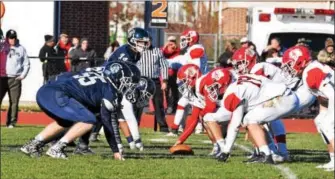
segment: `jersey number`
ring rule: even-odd
[[[82,73],[83,74],[73,76],[73,78],[77,79],[80,84],[80,85],[85,86],[93,85],[94,84],[99,80],[103,83],[106,83],[106,81],[102,75],[100,75],[102,70],[102,68],[88,68],[87,67],[86,72]]]
[[[167,17],[167,13],[163,11],[165,11],[167,7],[167,1],[165,0],[157,1],[159,0],[154,0],[152,3],[152,5],[155,5],[160,4],[160,6],[152,12],[152,17],[157,18],[165,18]]]
[[[261,81],[257,79],[253,78],[249,76],[240,76],[239,78],[238,76],[237,84],[240,85],[238,84],[243,84],[245,82],[250,83],[260,88],[261,86]]]

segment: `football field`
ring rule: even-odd
[[[100,136],[100,141],[91,144],[91,148],[97,153],[91,156],[81,156],[73,155],[73,147],[68,147],[69,160],[60,160],[52,159],[46,156],[37,159],[28,157],[19,151],[20,147],[37,133],[42,130],[42,127],[23,126],[19,126],[13,129],[1,128],[1,179],[30,178],[39,178],[43,179],[48,178],[70,179],[85,178],[128,178],[151,178],[180,179],[188,178],[192,179],[197,178],[262,178],[266,179],[285,178],[316,178],[329,179],[334,178],[334,173],[330,172],[326,172],[320,169],[314,169],[317,164],[328,162],[328,155],[322,140],[318,134],[288,134],[288,147],[290,151],[292,162],[278,165],[250,164],[246,164],[242,163],[251,150],[251,145],[243,140],[244,134],[240,134],[231,157],[227,163],[220,163],[207,155],[213,149],[206,135],[192,135],[187,142],[193,148],[195,155],[191,156],[173,156],[169,154],[169,148],[175,141],[176,137],[166,137],[161,133],[155,133],[150,129],[142,129],[142,137],[145,147],[143,152],[129,150],[126,145],[125,155],[126,161],[114,161],[111,152],[103,136]]]

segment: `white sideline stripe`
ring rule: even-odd
[[[208,140],[202,140],[202,143],[207,144],[212,144],[212,141]]]
[[[278,164],[276,165],[272,165],[277,169],[281,171],[281,173],[286,177],[284,178],[291,179],[297,179],[297,176],[290,170],[291,169],[282,165],[278,165]],[[240,148],[240,149],[250,153],[252,154],[253,152],[251,149],[243,145],[235,144],[236,147]]]

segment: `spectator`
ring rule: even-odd
[[[118,42],[119,41],[113,41],[107,49],[104,55],[105,60],[108,60],[111,54],[120,46]]]
[[[155,124],[158,123],[160,128],[160,132],[169,132],[168,125],[167,126],[165,115],[163,103],[163,91],[165,91],[167,87],[168,73],[168,64],[163,55],[160,49],[152,46],[152,41],[150,37],[150,48],[143,52],[140,59],[137,63],[138,66],[141,72],[141,75],[150,78],[155,82],[156,86],[156,91],[153,97],[154,110],[155,116]],[[137,115],[138,119],[140,119],[140,114]],[[162,81],[161,82],[160,77],[162,77]]]
[[[72,46],[69,50],[69,56],[71,56],[71,54],[74,50],[75,49],[79,46],[80,39],[77,37],[73,37],[72,40]]]
[[[56,53],[58,57],[62,57],[64,58],[63,61],[65,64],[66,70],[69,71],[70,71],[71,67],[69,59],[68,60],[69,54],[68,54],[70,47],[71,49],[71,44],[68,39],[68,35],[63,33],[63,34],[60,35],[60,38],[58,42],[55,47]]]
[[[248,41],[247,37],[244,37],[240,39],[240,43],[241,47],[243,47],[247,48],[248,46],[249,39]]]
[[[21,82],[27,75],[29,71],[30,67],[30,62],[26,51],[24,47],[20,45],[18,40],[16,31],[11,29],[6,34],[6,40],[2,50],[1,49],[0,78],[0,106],[2,103],[2,101],[6,93],[8,92],[9,98],[9,107],[7,115],[7,119],[6,124],[8,128],[13,128],[17,122],[19,101],[21,94],[22,83]]]
[[[335,57],[334,46],[334,42],[332,38],[327,38],[325,42],[325,47],[324,49],[320,51],[317,57],[318,61],[320,61],[320,62],[328,65],[332,67],[333,69],[335,66]]]
[[[279,57],[281,57],[286,49],[285,50],[282,46],[281,48],[280,39],[275,37],[276,38],[272,38],[269,45],[264,49],[261,55],[262,62],[263,61],[264,61],[267,54],[267,51],[273,48],[274,50],[275,48],[278,52]]]
[[[169,77],[168,78],[166,93],[165,93],[168,105],[167,112],[167,114],[171,114],[176,112],[177,105],[179,98],[179,94],[178,87],[176,83],[177,77],[177,71],[179,71],[175,69],[169,68],[168,73]],[[180,55],[180,49],[177,45],[176,37],[174,36],[170,36],[169,38],[168,36],[168,41],[161,50],[162,50],[164,56],[167,60],[172,59],[177,56]]]
[[[71,58],[72,58],[71,71],[73,72],[77,72],[83,69],[94,66],[94,61],[96,57],[96,52],[92,49],[90,48],[89,43],[87,38],[82,38],[80,42],[80,44],[73,52]]]
[[[297,42],[296,46],[304,46],[308,47],[307,42],[306,44],[306,39],[304,38],[299,38]]]
[[[229,60],[232,56],[236,50],[237,49],[236,44],[231,42],[227,42],[225,50],[225,52],[221,54],[219,58],[218,59],[217,63],[219,63],[219,66],[222,67],[226,68],[231,67],[233,66],[229,63]]]
[[[44,38],[45,38],[45,42],[44,46],[40,49],[39,56],[40,60],[43,64],[43,72],[44,80],[45,84],[48,80],[54,80],[58,74],[63,73],[61,72],[66,72],[66,70],[64,62],[61,60],[57,59],[57,55],[55,50],[54,47],[54,40],[53,36],[49,35],[45,35]]]

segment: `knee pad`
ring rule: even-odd
[[[205,114],[205,116],[203,118],[204,122],[215,122],[216,121],[214,116],[213,113],[209,113]]]

